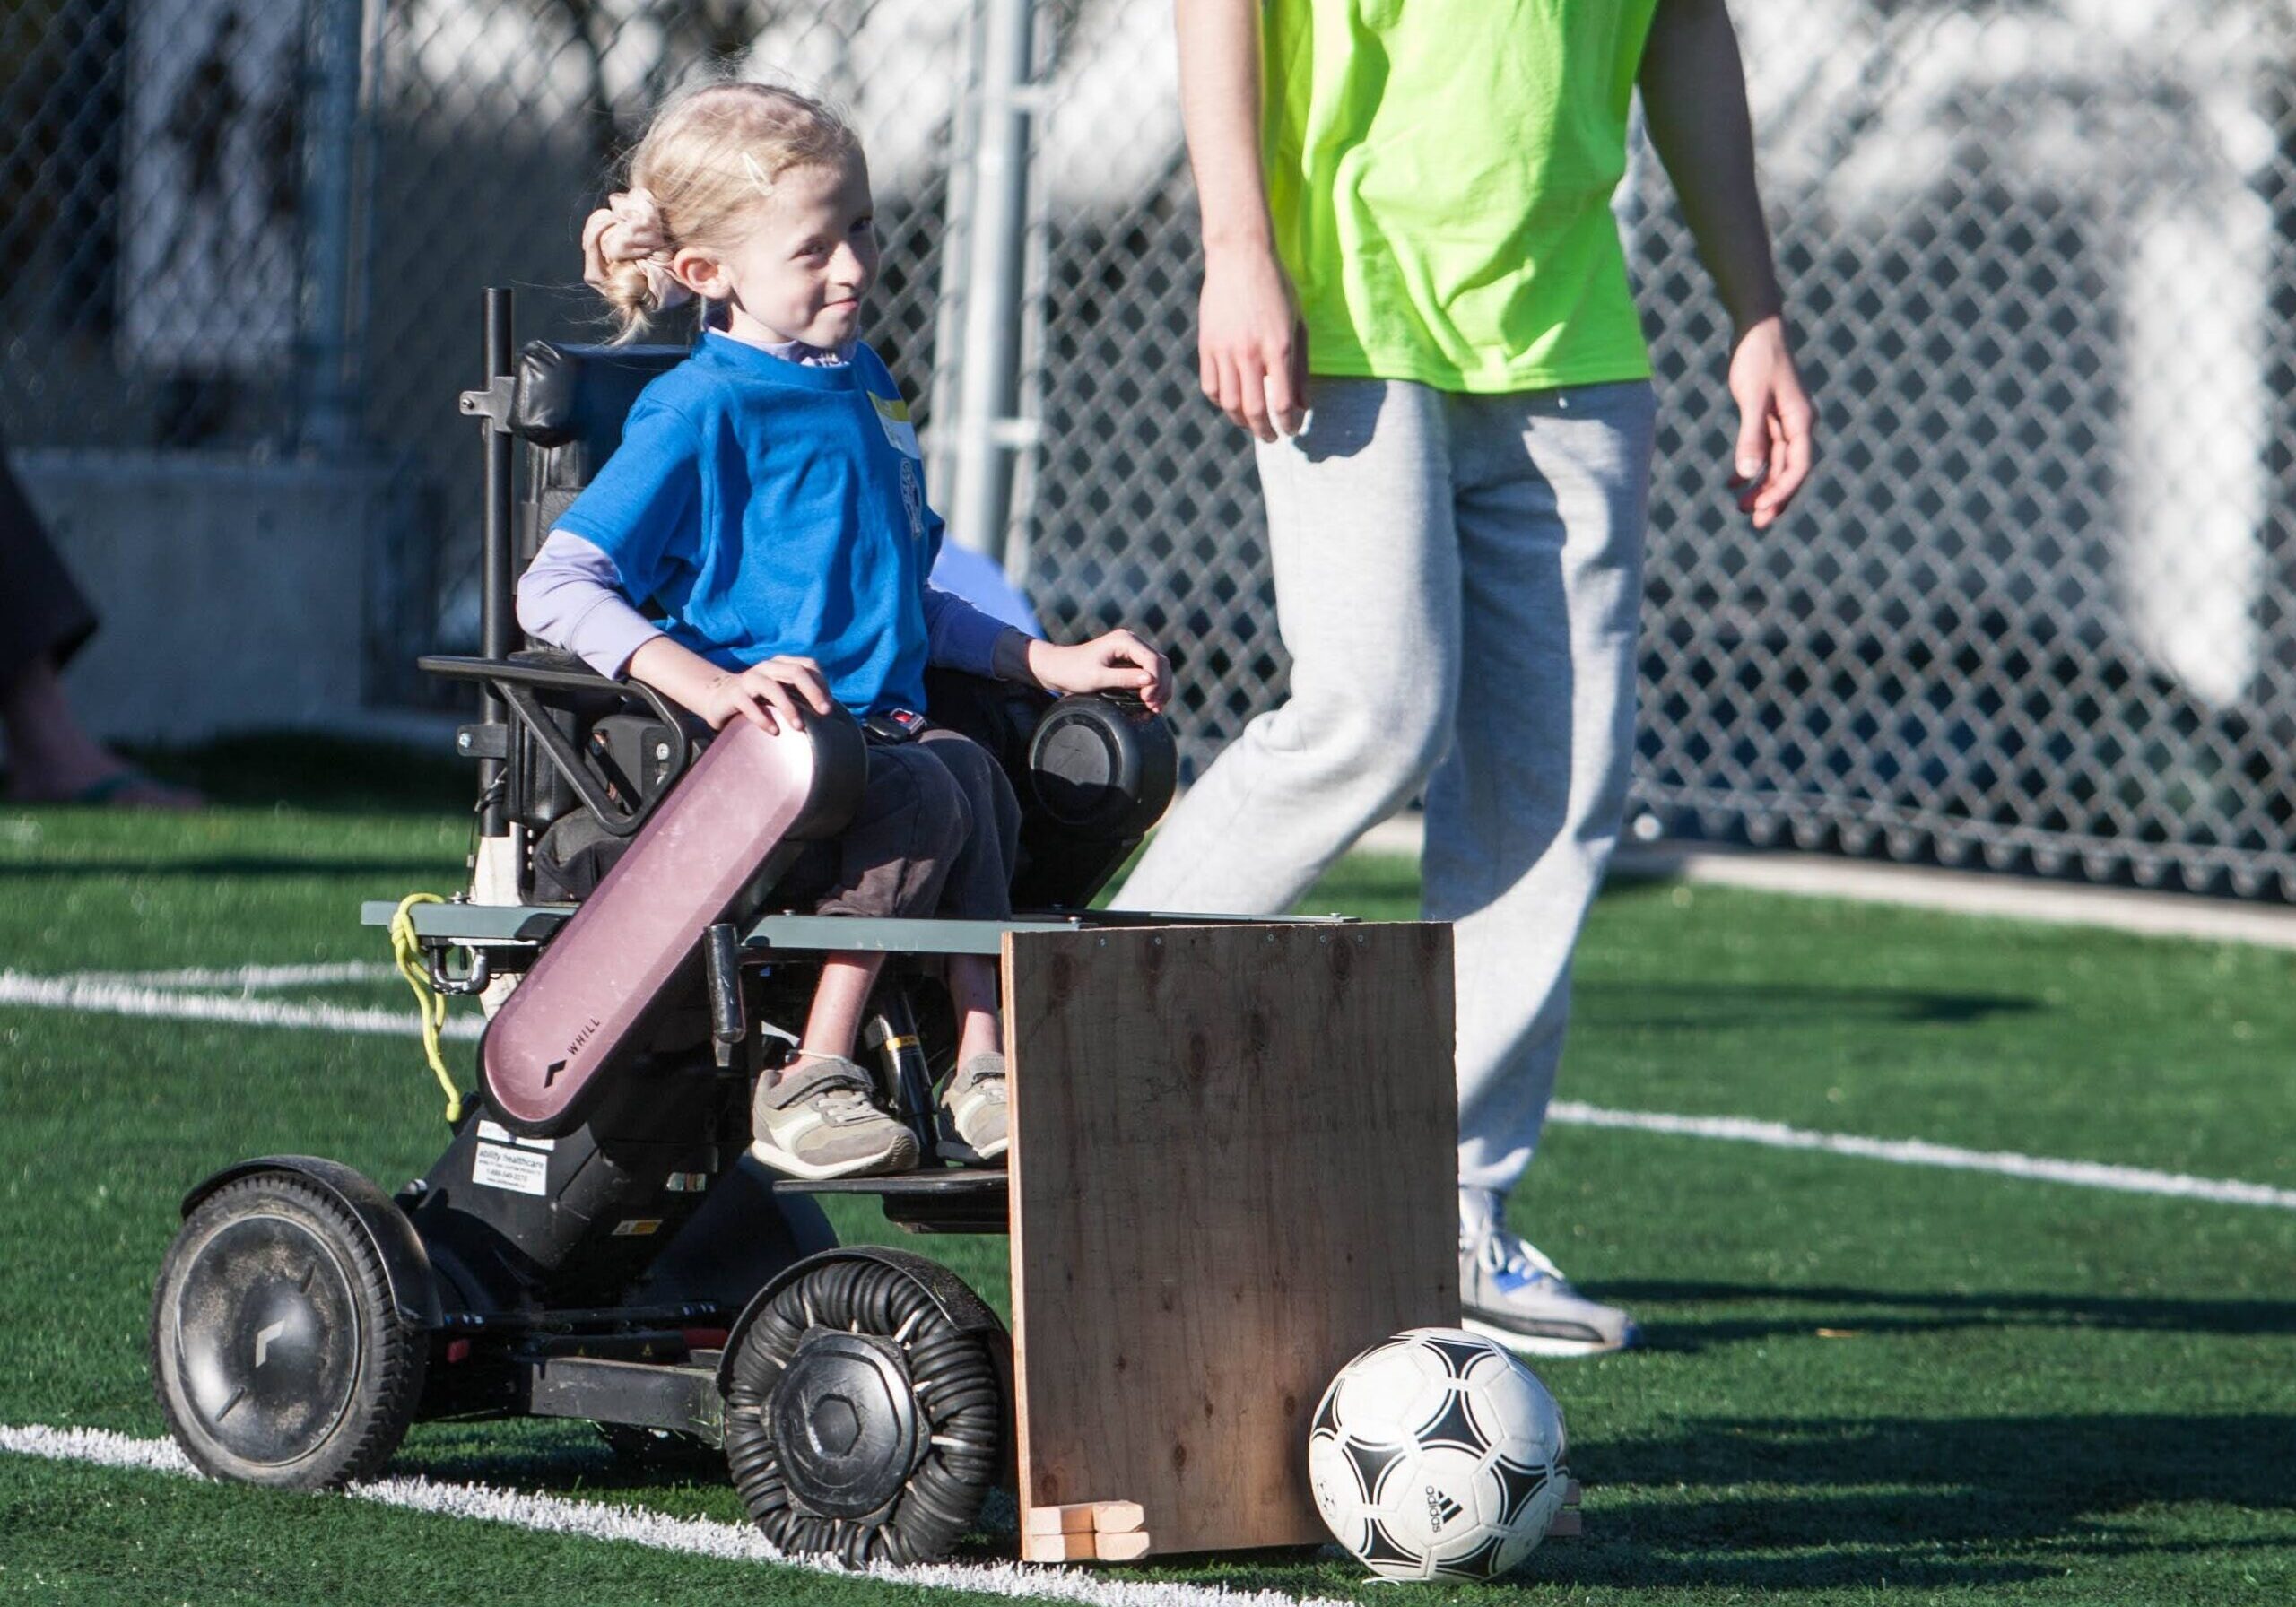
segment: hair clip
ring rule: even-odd
[[[751,180],[761,195],[770,197],[773,192],[771,184],[761,167],[749,152],[744,152],[741,156],[741,160]]]

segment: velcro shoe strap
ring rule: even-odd
[[[1002,1083],[1007,1076],[1007,1062],[1002,1053],[986,1052],[970,1057],[959,1069],[955,1081],[955,1088],[960,1091],[968,1090],[981,1083],[992,1081]]]
[[[762,1095],[762,1101],[769,1108],[786,1109],[820,1092],[844,1087],[868,1096],[873,1090],[873,1085],[863,1070],[847,1058],[807,1058],[796,1064],[804,1069],[784,1069],[778,1083]]]

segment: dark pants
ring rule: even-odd
[[[884,917],[941,916],[996,920],[1011,914],[1010,890],[1020,823],[1018,801],[996,761],[976,743],[952,731],[932,726],[914,742],[870,743],[868,784],[852,822],[836,841],[814,845],[800,858],[776,894],[774,901],[822,913]]]
[[[38,517],[0,449],[0,691],[13,685],[21,674],[44,656],[59,666],[94,632],[96,614],[56,553]]]

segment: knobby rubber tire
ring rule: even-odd
[[[1008,1413],[1004,1389],[987,1335],[954,1324],[926,1290],[897,1267],[876,1262],[836,1262],[816,1269],[783,1289],[749,1327],[728,1368],[725,1450],[734,1481],[754,1523],[785,1552],[834,1554],[853,1567],[874,1561],[920,1563],[942,1559],[978,1521],[985,1498],[1004,1474]],[[802,1493],[790,1489],[772,1432],[774,1390],[809,1331],[858,1332],[899,1342],[914,1394],[931,1438],[904,1486],[884,1507],[862,1518],[835,1519],[805,1510]]]
[[[385,1267],[363,1225],[327,1191],[290,1173],[274,1172],[242,1177],[218,1190],[194,1211],[172,1242],[155,1284],[147,1352],[154,1389],[171,1436],[199,1471],[220,1480],[299,1490],[337,1488],[375,1474],[397,1448],[419,1403],[427,1370],[429,1334],[402,1316],[393,1299]],[[234,1223],[265,1215],[284,1218],[325,1241],[344,1275],[361,1320],[361,1343],[350,1399],[335,1426],[312,1451],[288,1464],[247,1461],[213,1439],[179,1398],[174,1317],[181,1281],[207,1241]]]

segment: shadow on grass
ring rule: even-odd
[[[1644,1317],[1644,1345],[1652,1351],[1698,1351],[1716,1345],[1810,1334],[1821,1327],[1857,1334],[1883,1335],[2022,1326],[2072,1327],[2231,1335],[2296,1336],[2296,1301],[2263,1299],[2185,1299],[2018,1292],[1925,1293],[1822,1285],[1779,1285],[1627,1280],[1601,1283],[1600,1298],[1629,1306]],[[1794,1308],[1759,1315],[1671,1319],[1648,1308],[1674,1302],[1738,1303]],[[2290,1440],[2291,1461],[2296,1464],[2296,1439]]]
[[[1580,1021],[1616,1030],[1709,1031],[1818,1022],[1909,1025],[1961,1023],[2034,1012],[2045,1008],[2039,1000],[2023,996],[1866,987],[1829,987],[1801,985],[1698,983],[1616,983],[1582,980],[1574,985],[1574,1005]]]
[[[582,1421],[531,1420],[522,1422],[418,1425],[384,1471],[385,1477],[420,1477],[444,1483],[469,1483],[612,1505],[626,1505],[674,1516],[740,1524],[745,1516],[722,1453],[694,1440],[667,1455],[629,1455],[612,1449],[593,1425]],[[1018,1510],[1009,1491],[992,1489],[975,1527],[960,1542],[948,1560],[962,1563],[1011,1561],[1017,1550]]]
[[[265,808],[279,804],[316,812],[406,813],[424,814],[468,810],[475,795],[475,771],[448,751],[384,742],[358,741],[302,732],[239,734],[185,749],[127,749],[139,766],[162,780],[196,786],[215,805]],[[11,805],[30,811],[55,806]]]
[[[434,856],[324,857],[250,856],[247,857],[52,859],[24,863],[0,863],[0,879],[35,881],[44,878],[117,878],[131,874],[136,878],[247,879],[325,879],[351,876],[452,878],[459,882],[466,873],[451,860]]]
[[[2296,1524],[2282,1534],[2185,1539],[2152,1535],[2126,1516],[2166,1503],[2208,1502],[2267,1515],[2296,1513],[2296,1417],[2094,1416],[2032,1418],[1691,1420],[1666,1435],[1619,1438],[1577,1448],[1572,1470],[1588,1484],[1586,1536],[1542,1547],[1503,1586],[1785,1593],[1848,1588],[1971,1589],[2062,1578],[2069,1559],[2231,1555],[2266,1549],[2296,1553]],[[1356,1575],[1332,1554],[1297,1551],[1158,1559],[1162,1571],[1128,1570],[1139,1578],[1186,1577],[1241,1591],[1327,1588]],[[1323,1580],[1302,1578],[1320,1563]]]
[[[2296,1416],[2095,1415],[1952,1419],[1692,1419],[1665,1434],[1621,1438],[1578,1447],[1572,1466],[1589,1486],[1587,1536],[1543,1548],[1505,1584],[1780,1592],[1849,1587],[1970,1588],[2061,1577],[2067,1559],[2296,1550],[2296,1524],[2283,1534],[2170,1539],[2120,1519],[2167,1503],[2208,1502],[2256,1514],[2296,1514]],[[739,1520],[739,1509],[721,1473],[703,1465],[667,1477],[617,1458],[581,1424],[447,1425],[416,1432],[388,1471]],[[1344,1590],[1356,1573],[1329,1547],[1165,1558],[1109,1577],[1204,1582],[1247,1591]],[[1011,1539],[976,1533],[958,1552],[960,1561],[1009,1558]]]
[[[475,769],[443,746],[437,751],[396,743],[352,741],[304,733],[235,735],[166,756],[155,764],[199,786],[216,804],[264,806],[280,803],[315,812],[430,813],[468,810],[475,794]]]
[[[2239,1546],[2296,1549],[2296,1524],[2283,1536],[2227,1542],[2155,1539],[2115,1517],[2163,1503],[2211,1502],[2255,1512],[2296,1513],[2296,1418],[2283,1415],[2191,1416],[2162,1414],[1913,1420],[1694,1420],[1667,1436],[1617,1439],[1582,1448],[1575,1469],[1599,1495],[1590,1500],[1589,1532],[1601,1542],[1541,1552],[1531,1571],[1549,1582],[1783,1590],[1840,1585],[1961,1587],[2060,1576],[2065,1559],[2222,1551]],[[1661,1501],[1642,1507],[1634,1493],[1644,1487],[1666,1493]],[[2000,1554],[2045,1550],[2046,1561]]]

